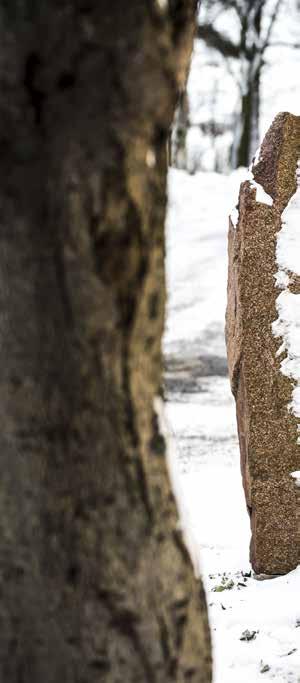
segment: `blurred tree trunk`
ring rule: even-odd
[[[241,120],[239,129],[240,135],[237,151],[237,157],[235,167],[243,166],[247,167],[251,162],[259,143],[259,121],[260,89],[261,72],[263,65],[263,49],[261,55],[258,47],[254,44],[247,58],[247,39],[250,28],[257,37],[258,44],[261,37],[261,29],[263,4],[260,4],[250,23],[246,12],[241,19],[241,25],[242,25],[240,46],[241,50],[241,57],[244,62],[244,70],[245,74],[242,86],[241,112],[240,116]]]
[[[0,680],[6,683],[104,683],[210,681],[210,649],[205,601],[201,584],[196,582],[177,525],[175,508],[166,471],[164,447],[153,405],[161,384],[161,339],[164,317],[164,230],[167,132],[173,115],[177,90],[184,81],[192,44],[195,1],[143,2],[132,0],[122,10],[119,0],[6,1],[0,0],[1,34],[0,92],[0,199],[1,203],[0,300],[1,319],[0,432],[1,472],[0,509]]]
[[[237,156],[234,167],[247,166],[251,163],[253,157],[258,146],[259,134],[259,111],[260,89],[260,70],[255,74],[247,84],[241,101],[240,128],[239,139],[237,147]]]
[[[189,125],[189,101],[186,86],[179,96],[178,103],[175,112],[173,128],[171,138],[171,165],[179,169],[185,170],[187,167],[187,153],[186,142]]]

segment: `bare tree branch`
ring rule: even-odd
[[[217,49],[224,57],[232,57],[238,59],[240,56],[240,45],[232,42],[228,37],[223,35],[209,23],[198,26],[197,35],[198,38],[204,40],[207,46]]]
[[[282,0],[277,0],[276,5],[275,3],[274,9],[270,18],[270,22],[267,31],[265,39],[260,49],[261,54],[264,54],[263,53],[268,46],[270,41],[271,34],[273,29],[274,23],[276,19]]]
[[[300,49],[300,43],[287,43],[283,41],[278,41],[270,43],[269,42],[268,48],[279,47],[284,47],[294,49]]]

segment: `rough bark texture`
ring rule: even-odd
[[[6,683],[104,683],[210,681],[210,650],[205,601],[201,584],[196,581],[177,525],[175,507],[166,472],[163,443],[152,402],[160,390],[161,372],[160,342],[164,315],[164,217],[165,213],[166,139],[179,87],[184,81],[192,44],[195,0],[164,2],[133,0],[123,5],[119,0],[22,0],[0,1],[1,60],[0,65],[0,242],[0,366],[0,442],[1,464],[0,513],[0,680]]]
[[[243,481],[252,528],[251,561],[256,573],[282,574],[296,567],[300,559],[299,537],[297,533],[297,513],[295,488],[289,473],[300,469],[300,450],[297,441],[297,419],[287,411],[294,384],[280,372],[281,357],[276,354],[281,342],[272,335],[272,322],[277,319],[276,299],[280,291],[276,288],[274,276],[278,269],[276,262],[276,235],[281,226],[281,213],[296,189],[295,171],[300,152],[300,118],[283,112],[276,117],[262,144],[260,160],[253,170],[254,177],[273,199],[273,207],[256,201],[256,191],[247,181],[241,185],[239,200],[239,218],[236,230],[230,220],[229,237],[229,269],[226,331],[228,359],[232,388],[236,401]]]

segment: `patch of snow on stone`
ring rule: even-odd
[[[261,159],[261,151],[260,147],[259,147],[249,168],[247,176],[247,181],[248,179],[252,188],[256,189],[256,202],[263,203],[272,206],[273,204],[273,200],[271,196],[267,194],[263,187],[259,183],[255,181],[252,170],[254,166],[256,166]]]
[[[256,200],[257,202],[265,204],[271,206],[273,205],[273,200],[271,196],[267,194],[263,187],[259,183],[254,180],[253,172],[249,170],[249,181],[252,188],[256,189]]]
[[[238,223],[239,217],[239,211],[237,207],[234,207],[231,212],[230,217],[233,227],[236,228]]]
[[[257,165],[259,162],[261,158],[261,148],[260,145],[256,152],[254,158],[253,162],[253,166]]]
[[[259,146],[253,158],[252,162],[249,167],[249,172],[252,173],[253,167],[257,165],[261,159],[261,147]]]
[[[295,471],[290,474],[290,475],[295,481],[297,487],[300,487],[300,471]]]
[[[281,356],[281,354],[285,352],[286,347],[284,342],[283,342],[278,350],[277,349],[276,355],[277,357]]]
[[[287,273],[283,270],[279,270],[275,275],[275,281],[276,287],[281,288],[279,289],[284,289],[288,287],[290,280],[288,273]]]
[[[278,356],[285,351],[286,355],[281,364],[281,372],[295,382],[292,394],[292,400],[288,407],[296,417],[300,418],[300,295],[289,291],[290,272],[300,275],[299,255],[300,251],[300,232],[299,228],[300,212],[300,163],[298,162],[296,171],[297,185],[297,190],[282,215],[282,228],[278,234],[276,252],[276,258],[279,269],[275,277],[277,286],[283,290],[279,295],[276,302],[278,317],[272,326],[274,337],[282,337],[282,344],[278,352]]]
[[[294,388],[293,393],[293,397],[292,408],[294,413],[296,417],[300,417],[300,387],[299,385]],[[297,442],[300,443],[300,437],[298,437]],[[298,431],[300,431],[300,425],[298,425]]]
[[[292,272],[300,276],[300,231],[299,227],[300,213],[300,161],[298,161],[296,173],[297,183],[297,190],[284,210],[282,214],[282,228],[278,235],[277,244],[277,250],[276,254],[279,267],[284,270]]]
[[[266,193],[264,189],[259,183],[254,180],[253,172],[252,171],[253,167],[257,165],[261,159],[261,148],[259,147],[256,152],[252,162],[250,165],[248,170],[246,170],[245,179],[249,181],[252,188],[256,189],[256,202],[263,203],[272,206],[273,204],[273,199]],[[238,206],[235,206],[230,213],[230,217],[233,227],[236,228],[238,223],[239,217],[239,213]]]

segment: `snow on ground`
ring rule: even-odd
[[[248,555],[250,532],[241,483],[234,405],[226,372],[224,328],[227,270],[227,217],[237,200],[239,184],[246,171],[240,170],[229,176],[199,173],[191,177],[183,171],[171,170],[169,180],[169,208],[167,226],[167,271],[169,294],[167,323],[164,344],[165,349],[167,414],[173,442],[171,469],[183,524],[196,569],[200,568],[206,587],[213,641],[215,668],[214,683],[260,683],[267,680],[276,683],[300,683],[300,567],[286,576],[266,581],[257,581],[250,574]],[[250,640],[240,640],[244,631],[249,631]]]

